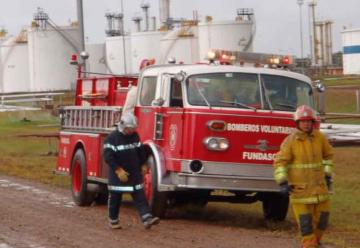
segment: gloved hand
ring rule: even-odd
[[[280,193],[285,196],[288,196],[289,195],[291,191],[291,187],[289,186],[288,182],[284,182],[279,185],[280,187]]]
[[[143,176],[144,176],[149,173],[150,168],[148,164],[143,164],[141,167],[141,171]]]
[[[127,182],[128,180],[129,173],[127,172],[122,168],[117,168],[119,169],[116,169],[115,173],[116,173],[121,182]]]
[[[325,176],[326,183],[328,188],[328,191],[332,192],[333,190],[333,181],[331,176]]]

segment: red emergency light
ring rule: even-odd
[[[78,65],[78,58],[77,54],[72,54],[71,57],[70,64],[74,65]]]
[[[287,64],[286,65],[290,64],[290,58],[287,56],[286,55],[283,59],[283,64]]]

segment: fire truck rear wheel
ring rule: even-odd
[[[107,185],[103,184],[100,184],[99,187],[99,189],[97,193],[95,198],[95,202],[99,205],[106,205],[108,201],[108,194]]]
[[[282,194],[276,193],[268,193],[263,199],[263,208],[264,218],[268,220],[281,221],[285,220],[285,219],[287,215],[289,204],[289,197],[281,195]]]
[[[158,179],[156,164],[155,160],[153,156],[149,157],[149,161],[151,161],[150,166],[150,170],[148,174],[146,175],[144,180],[145,182],[145,193],[147,197],[150,206],[153,214],[154,215],[158,217],[164,217],[166,212],[167,206],[167,202],[168,198],[167,196],[167,192],[162,192],[158,191],[158,184],[157,177]]]
[[[87,168],[86,158],[83,149],[78,149],[75,153],[72,160],[71,189],[73,199],[76,205],[81,206],[88,206],[94,201],[95,193],[88,191]]]

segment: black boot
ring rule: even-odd
[[[145,228],[145,229],[149,229],[152,227],[150,226],[156,225],[160,223],[160,219],[157,217],[149,216],[151,217],[146,218],[143,222],[143,224]]]

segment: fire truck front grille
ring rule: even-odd
[[[202,169],[198,172],[194,172],[191,166],[194,161],[188,160],[184,160],[181,164],[181,173],[173,173],[172,178],[173,184],[180,188],[192,188],[215,189],[238,190],[263,191],[278,191],[278,187],[275,182],[273,176],[273,168],[271,165],[261,164],[250,164],[230,163],[226,163],[205,161],[201,161],[202,165]]]
[[[221,190],[251,191],[256,192],[260,192],[264,191],[269,192],[273,191],[274,192],[278,191],[278,187],[274,180],[271,178],[247,177],[235,176],[206,175],[196,174],[180,173],[173,176],[173,183],[179,188],[198,189]]]

